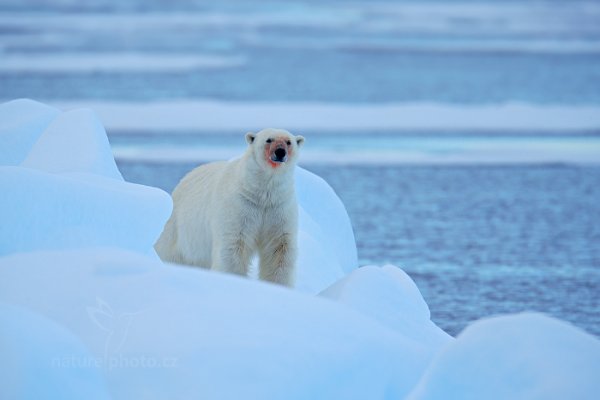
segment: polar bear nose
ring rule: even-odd
[[[275,161],[282,162],[286,161],[285,160],[286,154],[286,150],[283,148],[277,148],[274,153],[275,157]]]

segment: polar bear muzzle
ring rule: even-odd
[[[275,162],[286,162],[287,160],[287,152],[284,147],[280,147],[275,150],[271,156],[271,160]]]
[[[268,139],[265,144],[265,158],[274,169],[282,164],[287,162],[292,155],[292,151],[291,142],[289,138],[285,137],[281,137],[273,139]]]

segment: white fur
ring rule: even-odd
[[[242,157],[231,162],[216,162],[200,166],[186,175],[173,192],[174,210],[155,246],[157,252],[163,261],[199,266],[246,276],[253,255],[258,253],[260,260],[260,279],[285,285],[292,286],[297,252],[297,203],[294,185],[294,170],[299,148],[305,139],[300,136],[294,136],[285,130],[266,129],[255,135],[249,132],[246,136],[249,146]],[[278,147],[287,146],[289,156],[286,162],[272,164],[265,158],[276,142]],[[266,144],[268,138],[277,140],[272,144]]]

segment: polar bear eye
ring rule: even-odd
[[[266,140],[266,143],[272,143],[272,138],[271,140],[270,138]]]
[[[289,147],[291,145],[291,141],[290,140],[286,140],[288,141],[286,142]]]

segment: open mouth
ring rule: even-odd
[[[272,153],[270,158],[272,162],[279,163],[284,163],[286,162],[288,157],[287,154],[286,150],[283,148],[278,148]]]

